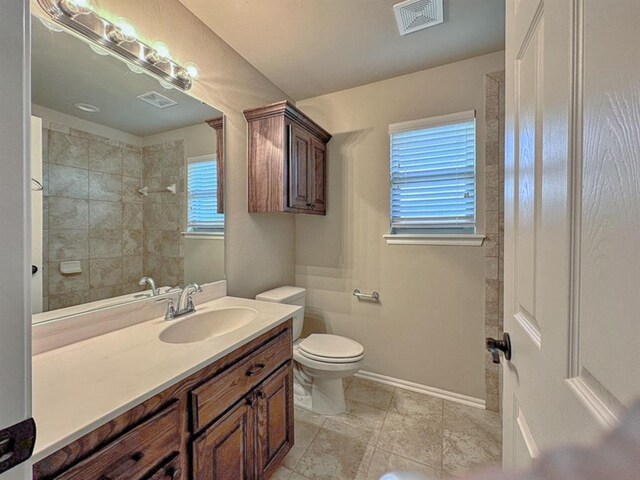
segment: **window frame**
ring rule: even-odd
[[[223,216],[223,227],[213,227],[208,229],[195,227],[190,225],[189,220],[190,197],[189,182],[189,166],[194,163],[213,162],[217,169],[217,153],[213,153],[211,154],[206,154],[187,158],[186,175],[186,197],[187,207],[186,230],[182,233],[185,238],[204,239],[208,238],[215,239],[219,239],[224,238],[224,233],[226,220],[224,217],[224,213],[219,214]]]
[[[481,246],[486,235],[478,233],[478,193],[477,158],[478,143],[476,110],[471,110],[450,114],[391,124],[389,126],[389,230],[383,237],[388,245],[446,245]],[[418,233],[408,233],[406,229],[400,231],[394,230],[392,225],[393,219],[393,211],[392,150],[392,138],[393,134],[416,131],[459,123],[464,123],[474,120],[475,153],[474,170],[474,188],[475,192],[474,207],[474,223],[473,228],[466,232],[455,233],[457,229],[441,229],[428,232],[422,231]]]

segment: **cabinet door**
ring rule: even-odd
[[[289,361],[284,365],[259,387],[256,394],[258,401],[258,411],[257,415],[258,427],[258,439],[257,458],[259,478],[267,478],[275,470],[294,444],[293,382],[292,365]]]
[[[295,124],[291,123],[289,127],[289,165],[288,186],[289,190],[288,207],[294,209],[310,209],[312,203],[309,194],[310,187],[309,180],[309,160],[311,156],[311,146],[312,138],[310,134],[304,129]]]
[[[315,211],[324,213],[326,210],[326,199],[325,186],[326,178],[326,145],[315,138],[312,138],[310,159],[309,163],[310,177],[310,194],[311,208]]]
[[[193,478],[200,480],[226,480],[230,479],[245,480],[251,480],[255,478],[255,407],[243,400],[225,416],[206,430],[193,444]]]

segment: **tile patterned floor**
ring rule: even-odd
[[[422,473],[429,479],[456,477],[483,466],[500,464],[501,454],[501,422],[498,414],[356,378],[345,381],[347,406],[347,412],[334,416],[322,416],[296,408],[295,426],[296,444],[284,460],[283,465],[271,478],[275,480],[376,480],[386,472],[396,470]]]

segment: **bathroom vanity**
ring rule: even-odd
[[[255,312],[251,321],[217,336],[194,342],[183,335],[163,341],[163,333],[180,322],[188,322],[193,315],[171,322],[156,318],[42,352],[34,357],[34,416],[39,428],[34,461],[34,479],[87,480],[138,479],[142,480],[213,479],[260,479],[269,477],[293,445],[292,316],[298,308],[227,297],[222,297],[199,306],[197,315],[227,315],[242,309]],[[186,326],[192,337],[199,327]],[[221,316],[214,321],[218,325],[228,321]]]

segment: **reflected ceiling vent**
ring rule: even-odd
[[[394,5],[394,10],[399,30],[401,35],[405,35],[422,29],[443,23],[443,0],[408,0]]]
[[[157,108],[162,109],[177,105],[177,102],[157,92],[153,91],[146,92],[148,93],[137,96],[137,98]]]

